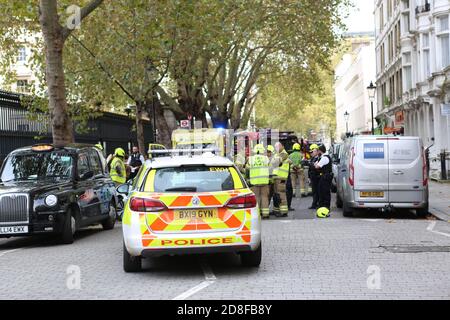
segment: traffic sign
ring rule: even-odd
[[[190,128],[190,121],[188,120],[181,120],[180,123],[180,127],[183,128]]]

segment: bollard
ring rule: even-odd
[[[440,153],[441,167],[441,179],[443,180],[447,180],[447,176],[446,159],[446,150],[442,150],[441,155]]]

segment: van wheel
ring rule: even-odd
[[[128,252],[124,242],[123,247],[123,265],[124,271],[128,273],[133,272],[138,272],[142,271],[142,258],[140,257],[131,256]]]
[[[425,218],[429,213],[429,209],[428,204],[425,208],[417,209],[416,210],[416,216],[419,218]]]
[[[63,244],[72,244],[74,241],[74,235],[76,231],[77,222],[73,210],[69,208],[66,213],[64,219],[61,236],[60,237],[60,242]]]
[[[347,207],[349,206],[345,204],[347,203],[343,203],[343,216],[346,217],[353,217],[354,215],[353,209],[349,207]]]
[[[343,203],[341,198],[339,194],[340,193],[336,193],[336,206],[337,208],[341,208],[343,207]]]
[[[102,221],[102,226],[104,230],[110,230],[114,228],[116,219],[117,219],[117,215],[116,208],[113,202],[111,200],[109,207],[109,216],[103,223]]]
[[[241,253],[241,264],[246,267],[259,267],[260,264],[262,259],[262,244],[260,244],[260,245],[256,251],[250,251]]]

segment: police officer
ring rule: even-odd
[[[130,168],[131,170],[130,174],[129,179],[134,179],[138,172],[140,167],[142,166],[145,161],[144,156],[139,153],[139,149],[137,146],[133,146],[132,150],[132,154],[128,157],[127,164]]]
[[[286,184],[288,179],[290,175],[290,168],[291,160],[289,159],[289,155],[286,151],[283,145],[279,141],[275,145],[276,154],[278,166],[274,170],[274,192],[278,194],[280,199],[279,207],[274,206],[274,212],[276,216],[288,216],[288,205],[286,193]]]
[[[319,160],[315,163],[315,167],[318,172],[320,176],[319,183],[319,208],[317,211],[317,216],[320,218],[324,218],[329,216],[331,201],[331,184],[333,175],[332,172],[332,162],[330,156],[326,152],[326,147],[323,145],[321,145],[318,150]]]
[[[115,151],[114,155],[111,161],[110,170],[110,176],[112,180],[115,184],[117,186],[125,183],[126,181],[126,170],[124,162],[125,155],[125,151],[121,148],[116,148]]]
[[[268,156],[264,155],[265,149],[262,144],[259,144],[254,147],[254,153],[248,160],[246,167],[249,172],[249,180],[251,187],[252,191],[255,193],[262,218],[265,219],[269,218],[269,193],[270,189],[269,184],[269,161]]]
[[[311,158],[309,162],[309,166],[308,175],[312,189],[313,201],[309,209],[316,209],[318,208],[319,198],[319,183],[320,177],[319,173],[316,169],[315,167],[315,163],[319,160],[318,153],[319,146],[316,144],[312,144],[310,147],[311,154]]]

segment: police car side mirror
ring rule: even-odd
[[[119,185],[116,190],[119,194],[123,194],[125,195],[129,193],[130,186],[131,185],[127,183],[125,184]]]

